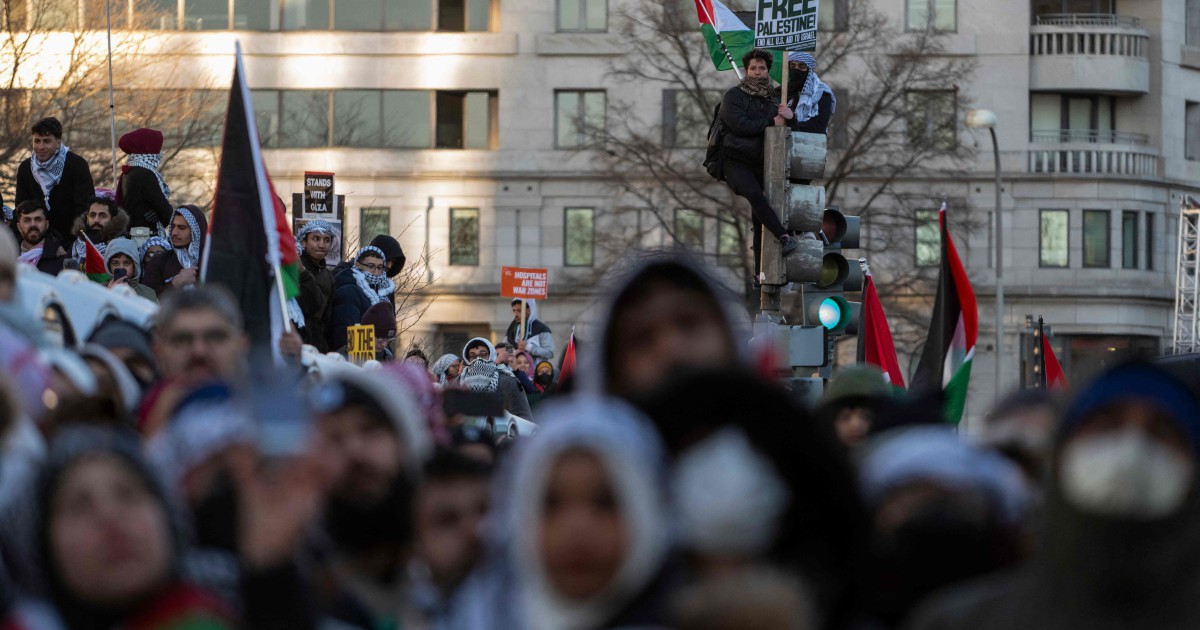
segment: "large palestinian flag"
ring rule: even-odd
[[[213,211],[201,267],[201,277],[204,282],[225,285],[239,302],[251,343],[259,349],[270,348],[270,353],[277,358],[278,339],[288,325],[285,303],[299,294],[297,249],[286,220],[285,211],[271,184],[262,155],[239,43],[237,47],[235,71],[229,97]]]
[[[749,12],[749,24],[724,5],[718,0],[695,0],[701,30],[708,48],[709,54],[717,70],[721,71],[733,69],[735,63],[740,69],[742,56],[754,48],[753,12]],[[777,82],[782,81],[783,51],[772,50],[775,60],[771,69],[771,76]]]
[[[903,375],[900,369],[891,331],[881,303],[876,291],[872,276],[867,271],[862,292],[862,312],[858,335],[858,362],[878,366],[884,373],[885,380],[895,389],[903,390],[905,386]]]
[[[946,205],[943,201],[939,214],[941,241],[941,264],[938,276],[934,308],[927,338],[912,385],[912,391],[943,390],[945,419],[955,425],[961,420],[967,393],[972,360],[975,352],[978,318],[976,299],[948,230]]]

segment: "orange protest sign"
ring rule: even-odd
[[[501,293],[502,297],[529,299],[546,299],[548,291],[548,269],[539,268],[502,267]]]

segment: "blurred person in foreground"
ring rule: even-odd
[[[1057,419],[1055,401],[1047,391],[1039,389],[1028,389],[1013,393],[1001,400],[985,419],[979,438],[980,443],[996,450],[1018,465],[1032,484],[1038,487],[1042,486],[1047,477]]]
[[[338,462],[336,475],[321,518],[317,584],[326,615],[352,627],[370,630],[382,627],[396,627],[408,606],[409,584],[406,574],[413,547],[413,502],[423,466],[433,449],[429,428],[408,387],[381,371],[347,369],[338,371],[311,391],[308,397],[316,414],[316,427],[323,450]]]
[[[881,412],[886,413],[891,407],[891,391],[884,379],[882,371],[872,365],[853,365],[839,369],[829,384],[817,413],[819,420],[832,426],[840,442],[849,450],[856,451],[867,441],[868,435]]]
[[[247,368],[249,341],[242,328],[242,315],[233,298],[223,287],[204,286],[185,292],[175,292],[165,295],[155,319],[153,346],[161,376],[166,379],[178,379],[189,382],[199,382],[212,379],[235,383]]]
[[[456,381],[463,366],[463,358],[453,353],[447,353],[438,358],[431,367],[430,371],[436,383],[443,386]]]
[[[1022,537],[1029,506],[1029,490],[1018,468],[997,453],[965,443],[950,426],[901,427],[880,435],[868,444],[860,462],[862,492],[871,512],[872,528],[869,564],[864,589],[863,613],[866,618],[885,627],[897,627],[923,598],[943,587],[1012,566],[1022,559]]]
[[[668,622],[667,595],[673,577],[667,563],[671,540],[663,487],[664,473],[661,446],[651,427],[632,409],[616,400],[585,397],[546,406],[546,418],[539,433],[516,449],[506,484],[495,486],[494,524],[488,528],[494,544],[488,563],[469,578],[452,602],[449,616],[437,627],[488,630],[537,628],[582,629],[662,626]]]
[[[204,628],[216,629],[241,627],[232,610],[211,593],[188,582],[184,577],[185,529],[168,491],[142,456],[135,436],[94,427],[75,427],[62,431],[54,440],[32,496],[26,547],[29,565],[23,575],[29,592],[45,599],[19,606],[4,628],[36,630],[59,627],[74,630],[109,628],[145,629]]]
[[[608,306],[603,311],[600,337],[591,352],[590,362],[580,374],[580,390],[591,392],[605,392],[625,399],[649,393],[679,369],[730,367],[741,363],[739,349],[750,336],[743,331],[747,316],[738,299],[715,282],[705,270],[683,259],[656,256],[625,275],[611,291]]]
[[[909,625],[914,629],[1071,628],[1200,628],[1200,488],[1197,483],[1197,457],[1200,452],[1200,407],[1189,387],[1161,368],[1148,364],[1133,363],[1114,367],[1078,393],[1067,408],[1055,437],[1040,546],[1026,566],[1014,574],[962,586],[929,602]]]

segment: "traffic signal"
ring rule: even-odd
[[[800,283],[814,282],[820,279],[823,243],[818,236],[822,228],[822,220],[826,196],[825,188],[788,182],[785,187],[786,211],[783,218],[784,225],[788,232],[793,233],[799,247],[795,252],[784,259],[784,274],[787,282]]]
[[[861,291],[863,284],[863,274],[857,261],[851,262],[843,253],[843,248],[854,249],[859,247],[860,221],[858,217],[846,216],[836,206],[823,210],[820,235],[822,248],[817,279],[803,286],[804,321],[805,325],[820,325],[833,334],[856,334],[861,304],[845,300],[844,291]]]

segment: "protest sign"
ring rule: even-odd
[[[819,0],[757,0],[756,7],[755,38],[755,47],[791,51],[814,51],[816,47]]]
[[[548,269],[538,268],[503,267],[501,293],[503,297],[526,299],[546,299],[548,290]]]
[[[335,173],[311,172],[306,171],[304,175],[304,188],[301,218],[324,218],[336,214],[334,187]]]
[[[339,218],[326,218],[320,219],[325,221],[333,226],[333,239],[329,250],[325,258],[326,263],[332,268],[337,266],[345,257],[345,248],[343,234],[343,222],[339,214]],[[300,229],[312,219],[297,218],[293,220],[293,234],[299,234]]]
[[[353,325],[347,327],[347,354],[350,360],[359,365],[375,358],[375,330],[373,325]]]

